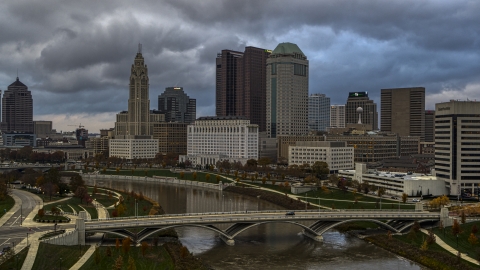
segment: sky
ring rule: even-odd
[[[348,92],[367,91],[380,107],[380,88],[426,87],[426,109],[434,109],[435,103],[458,99],[480,100],[480,1],[457,0],[453,1],[383,0],[360,1],[348,0],[305,0],[297,1],[277,0],[217,0],[153,0],[149,1],[93,0],[62,1],[58,0],[0,1],[0,89],[5,90],[18,77],[32,92],[34,107],[34,120],[51,120],[56,131],[71,131],[81,124],[92,133],[101,129],[114,127],[115,115],[127,108],[130,69],[140,43],[149,72],[151,109],[157,109],[157,98],[168,86],[181,86],[190,97],[197,99],[197,117],[215,115],[215,55],[224,49],[243,51],[245,46],[253,46],[273,50],[281,42],[296,43],[309,59],[309,93],[324,93],[331,98],[331,104],[345,104]]]

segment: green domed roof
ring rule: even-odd
[[[296,44],[287,42],[285,43],[281,43],[277,45],[277,46],[272,53],[273,54],[291,54],[296,53],[305,56],[304,54]]]

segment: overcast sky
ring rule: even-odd
[[[426,86],[426,109],[433,109],[435,103],[455,99],[480,99],[480,1],[432,1],[380,0],[376,1],[328,0],[296,1],[238,0],[223,1],[205,0],[100,1],[95,0],[61,1],[57,0],[0,1],[0,89],[5,90],[16,78],[18,69],[20,80],[28,86],[34,98],[34,120],[51,120],[58,131],[75,130],[73,126],[81,123],[91,132],[114,126],[115,114],[127,108],[129,74],[139,43],[143,43],[143,54],[149,69],[151,109],[157,109],[157,96],[170,86],[183,86],[189,97],[197,99],[197,116],[215,115],[215,55],[223,49],[243,50],[246,45],[273,50],[279,42],[295,42],[307,56],[310,62],[310,93],[323,93],[331,97],[331,104],[344,104],[349,91],[367,91],[379,106],[380,88]]]

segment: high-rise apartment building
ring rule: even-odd
[[[196,117],[196,99],[192,99],[183,91],[183,87],[167,87],[163,94],[158,96],[158,111],[163,114],[165,114],[165,121],[170,122],[191,123],[195,121]]]
[[[308,122],[309,130],[318,131],[326,131],[330,124],[330,98],[323,94],[311,94],[308,98]]]
[[[357,110],[360,106],[364,111],[360,113],[361,123],[370,127],[371,127],[371,130],[378,130],[378,118],[377,105],[374,101],[369,99],[368,92],[350,92],[345,107],[345,124],[358,124],[359,117],[359,113]]]
[[[2,124],[1,126],[2,132],[12,132],[33,133],[33,101],[31,93],[26,85],[21,82],[17,76],[15,83],[14,81],[4,93],[2,100]]]
[[[425,113],[425,142],[433,142],[435,141],[434,137],[435,131],[435,111],[433,110],[426,110]]]
[[[245,116],[252,122],[250,123],[259,125],[260,131],[264,131],[266,128],[266,67],[266,60],[270,54],[270,50],[263,49],[249,46],[245,48],[245,52],[241,52],[229,50],[223,50],[217,55],[216,64],[216,116]]]
[[[139,44],[139,48],[131,68],[131,72],[129,82],[129,88],[128,111],[123,111],[116,115],[115,130],[115,137],[124,136],[151,136],[153,132],[153,124],[156,122],[163,122],[166,116],[158,111],[150,111],[149,88],[149,84],[148,69],[143,57],[141,44]]]
[[[345,105],[331,105],[330,108],[330,127],[335,128],[345,128]]]
[[[271,54],[267,60],[267,108],[267,133],[270,138],[275,138],[281,135],[299,135],[308,133],[308,83],[309,63],[305,55],[296,44],[290,43],[280,43]]]
[[[480,182],[480,143],[479,139],[480,133],[480,102],[472,101],[458,101],[452,100],[448,102],[435,104],[435,172],[437,179],[445,180],[446,188],[450,191],[450,195],[459,195],[465,190],[473,194],[475,188]]]
[[[413,87],[411,88],[403,88],[381,89],[381,130],[387,132],[391,132],[399,134],[401,136],[419,136],[423,142],[425,138],[425,87]]]

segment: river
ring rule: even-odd
[[[205,229],[189,227],[177,229],[180,240],[195,256],[201,258],[215,269],[227,269],[231,270],[242,269],[336,269],[422,269],[420,266],[348,234],[340,233],[334,230],[329,231],[323,235],[324,243],[316,242],[302,235],[300,227],[290,224],[278,223],[260,225],[247,230],[236,237],[234,246],[228,246],[213,232]],[[139,192],[159,202],[166,212],[171,214],[182,213],[259,210],[283,209],[275,205],[259,199],[232,193],[199,188],[142,182],[120,181],[116,180],[98,180],[96,185],[111,188]]]

